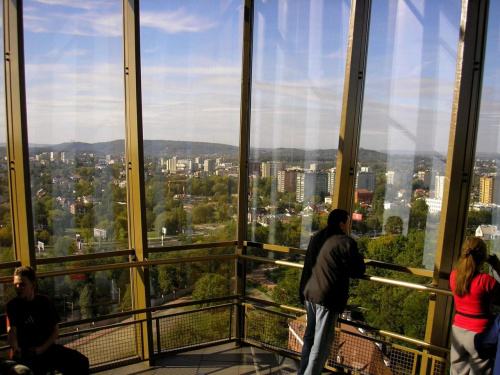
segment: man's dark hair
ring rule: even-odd
[[[17,267],[14,272],[14,276],[25,277],[29,278],[28,279],[31,283],[35,283],[37,280],[36,276],[36,272],[33,267],[20,266],[22,267]]]
[[[340,209],[335,209],[329,214],[328,218],[327,225],[334,228],[339,228],[340,223],[344,223],[348,220],[349,216],[348,212],[346,210]]]

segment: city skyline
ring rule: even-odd
[[[140,17],[144,139],[190,140],[239,146],[242,31],[243,7],[241,2],[227,1],[212,3],[193,1],[159,3],[141,0]],[[28,122],[30,143],[56,144],[73,141],[93,143],[123,138],[124,132],[124,106],[121,2],[117,0],[77,2],[66,0],[30,0],[24,2],[24,15]],[[345,0],[335,4],[315,0],[309,4],[287,2],[288,7],[256,1],[255,21],[251,135],[251,146],[255,148],[337,149],[343,90],[350,2]],[[411,2],[373,1],[361,140],[361,148],[390,152],[399,150],[446,153],[451,115],[461,4],[460,0],[437,2],[415,0]],[[478,150],[497,150],[500,111],[496,100],[500,91],[500,71],[494,62],[499,57],[497,28],[490,26],[483,87]],[[499,14],[499,5],[491,3],[490,18]]]

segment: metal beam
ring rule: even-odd
[[[242,69],[240,120],[239,165],[237,231],[237,254],[241,255],[246,253],[246,247],[244,244],[247,234],[248,196],[248,165],[250,142],[251,97],[252,81],[253,24],[254,16],[254,0],[245,0],[244,7],[243,34]],[[245,295],[245,268],[246,262],[242,259],[235,260],[235,294],[241,295]],[[238,341],[243,337],[244,321],[244,310],[240,306],[235,315],[235,336]]]
[[[10,206],[12,222],[13,247],[16,260],[20,261],[23,266],[35,266],[35,252],[33,222],[30,186],[28,136],[26,106],[23,33],[22,0],[4,0],[3,5],[4,37],[4,58],[5,80],[6,112],[7,139],[9,178]]]
[[[364,84],[365,79],[371,0],[353,0],[351,8],[344,90],[341,122],[339,139],[333,204],[333,208],[341,208],[350,212],[353,204],[359,142]]]
[[[124,40],[124,71],[126,135],[125,140],[127,183],[127,203],[129,247],[135,250],[135,259],[141,262],[147,260],[147,231],[145,207],[145,193],[142,116],[141,80],[140,59],[139,8],[139,0],[123,0]],[[150,306],[149,270],[145,267],[134,267],[131,272],[131,285],[133,309],[143,309]],[[147,328],[142,330],[144,347],[144,352],[140,354],[143,359],[150,358],[153,349],[152,336],[151,318],[148,314],[140,314],[135,318],[139,320],[148,319]]]
[[[465,234],[469,199],[473,178],[474,158],[477,134],[486,37],[488,6],[488,0],[463,0],[459,43],[458,47],[455,83],[444,187],[444,194],[438,238],[433,280],[433,285],[441,289],[449,288],[449,275],[460,255],[460,250]],[[449,340],[452,317],[452,297],[437,295],[435,299],[430,302],[425,340],[435,345],[445,347],[449,346]]]

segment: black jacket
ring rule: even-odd
[[[306,300],[323,306],[334,311],[342,313],[346,306],[348,298],[349,278],[358,278],[364,275],[366,269],[363,256],[359,253],[356,241],[342,232],[340,228],[336,229],[326,227],[311,238],[307,251],[300,284],[300,296],[302,303]]]

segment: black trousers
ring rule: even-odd
[[[28,367],[33,371],[34,375],[45,375],[47,372],[56,370],[64,375],[89,375],[89,361],[87,357],[77,351],[58,344],[52,344],[43,354],[37,355],[27,350],[22,350],[21,358],[13,357],[13,360]]]

